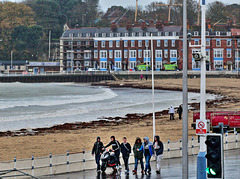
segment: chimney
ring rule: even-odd
[[[141,30],[144,30],[146,27],[146,22],[142,22],[141,25]]]
[[[149,22],[149,27],[154,27],[154,22],[155,21],[151,20]]]
[[[164,26],[169,26],[169,21],[164,21]]]
[[[132,26],[131,22],[127,22],[126,29],[126,30],[130,30],[132,27]]]
[[[162,21],[157,21],[156,24],[156,29],[158,29],[159,30],[162,26],[162,24],[163,26]]]
[[[116,23],[114,21],[111,25],[111,31],[115,31],[117,27]]]

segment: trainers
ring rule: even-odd
[[[143,169],[141,172],[143,175],[145,173]]]
[[[148,171],[149,176],[151,173],[151,171]]]
[[[122,167],[123,166],[119,165],[119,169],[122,169]]]
[[[160,171],[158,170],[155,172],[158,174],[160,174]]]
[[[131,171],[134,173],[132,174],[137,174],[137,171],[135,170]]]

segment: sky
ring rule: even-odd
[[[105,11],[110,7],[113,5],[117,5],[125,7],[131,6],[135,6],[136,1],[134,0],[100,0],[100,5],[101,9]],[[144,7],[152,2],[155,2],[159,0],[138,0],[139,4],[140,5]],[[227,4],[231,4],[235,3],[240,4],[239,0],[218,0],[220,1]],[[206,0],[206,3],[210,3],[216,1],[214,0]],[[23,0],[7,0],[10,1],[15,2],[19,2]],[[169,1],[167,0],[161,0],[162,2],[166,3]]]

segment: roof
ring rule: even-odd
[[[19,61],[13,60],[12,63],[12,65],[25,65],[29,62],[25,61]],[[9,60],[7,61],[0,61],[0,65],[11,65],[11,61]]]
[[[233,36],[240,36],[240,29],[231,29],[231,32]]]

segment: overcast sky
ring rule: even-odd
[[[113,5],[117,5],[121,6],[120,5],[125,7],[130,6],[135,6],[136,1],[134,0],[100,0],[100,4],[101,10],[102,8],[105,12],[107,9],[107,8],[111,7]],[[152,2],[156,2],[158,0],[138,0],[139,4],[140,5],[144,7]],[[236,3],[240,4],[239,0],[218,0],[224,3],[231,4]],[[216,1],[214,0],[206,0],[206,3],[210,3]],[[21,0],[10,0],[8,1],[19,2],[23,0]],[[166,3],[169,1],[167,0],[161,0]]]

